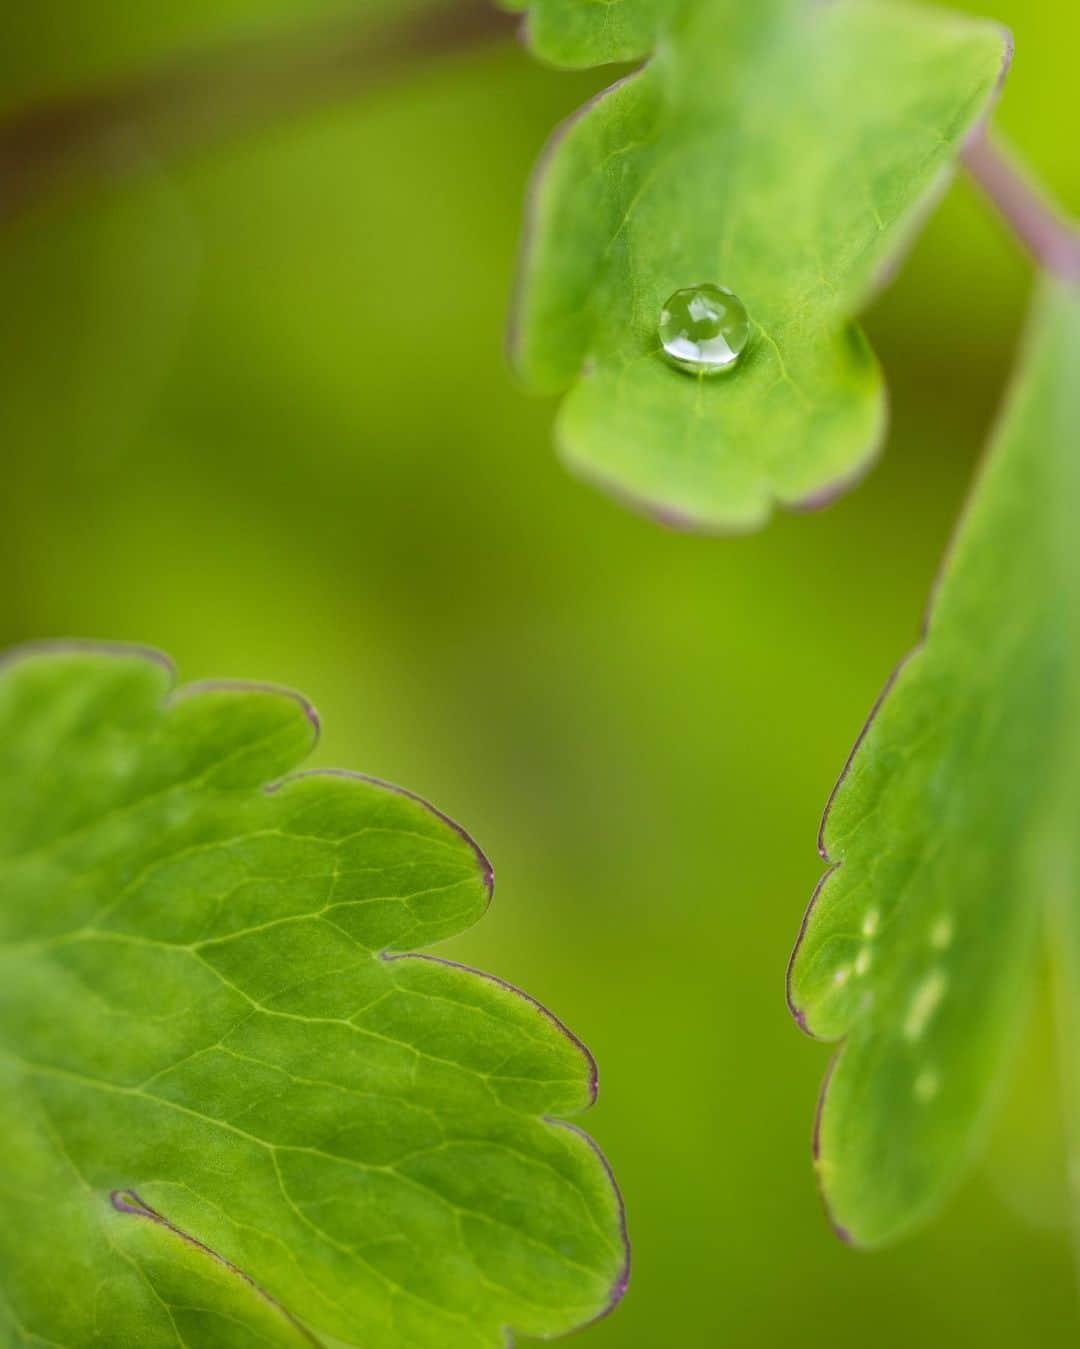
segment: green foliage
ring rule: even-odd
[[[444,817],[409,794],[351,774],[290,773],[315,742],[315,716],[300,698],[252,685],[193,685],[174,692],[168,663],[128,647],[18,652],[0,678],[0,1069],[5,1141],[0,1167],[0,1321],[8,1343],[153,1346],[356,1345],[368,1349],[496,1349],[507,1327],[533,1336],[563,1332],[605,1311],[625,1286],[626,1254],[619,1199],[605,1162],[585,1136],[556,1118],[588,1107],[596,1089],[589,1054],[550,1014],[506,984],[455,965],[402,951],[452,935],[484,913],[492,872],[474,844]]]
[[[539,3],[532,10],[534,39],[544,54],[571,64],[632,54],[662,32],[652,61],[589,107],[557,137],[537,178],[513,345],[521,375],[538,393],[571,390],[559,414],[557,437],[564,455],[580,472],[665,517],[692,526],[746,530],[762,523],[774,503],[807,506],[839,490],[868,464],[886,424],[883,384],[875,359],[850,317],[863,305],[940,186],[965,135],[985,112],[1001,75],[1007,39],[999,27],[887,0],[841,0],[825,5],[796,0],[709,0],[679,5]],[[729,287],[747,304],[755,332],[735,378],[708,384],[669,367],[658,352],[657,325],[662,303],[675,289],[705,282]]]
[[[861,1246],[883,1243],[931,1213],[964,1166],[982,1133],[1033,980],[1035,946],[1048,914],[1074,913],[1079,867],[1076,806],[1080,795],[1080,570],[1075,521],[1080,499],[1080,384],[1080,291],[1063,283],[1047,284],[1036,313],[1026,359],[994,448],[937,592],[925,641],[904,664],[846,768],[823,825],[822,853],[832,864],[808,913],[790,971],[790,1002],[804,1028],[826,1040],[846,1037],[823,1094],[817,1129],[817,1166],[825,1198],[835,1223]]]
[[[583,68],[607,63],[632,61],[646,56],[676,10],[680,0],[503,0],[504,8],[526,12],[526,30],[530,48],[542,59],[566,68]]]

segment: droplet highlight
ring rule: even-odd
[[[663,351],[672,363],[690,373],[712,375],[729,371],[736,365],[746,348],[750,335],[750,321],[746,308],[736,295],[726,288],[708,282],[675,291],[663,306],[660,316],[659,335]]]
[[[951,944],[954,933],[954,925],[951,916],[946,914],[937,919],[930,930],[930,943],[936,950],[944,950]]]
[[[948,986],[948,976],[940,969],[933,969],[921,982],[913,995],[903,1027],[904,1036],[909,1040],[916,1040],[920,1038],[944,997]]]

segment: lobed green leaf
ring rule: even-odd
[[[0,672],[0,1088],[5,1144],[0,1160],[0,1324],[12,1344],[160,1346],[353,1345],[369,1349],[495,1349],[509,1330],[545,1337],[574,1327],[608,1310],[625,1287],[627,1258],[620,1200],[607,1165],[587,1137],[560,1119],[592,1103],[596,1068],[584,1047],[542,1007],[499,980],[411,951],[463,929],[486,910],[493,875],[478,847],[445,817],[410,794],[353,774],[293,771],[313,746],[318,723],[302,698],[254,685],[193,685],[175,690],[167,661],[129,648],[73,648],[19,652]]]
[[[571,65],[654,52],[646,68],[620,82],[558,133],[536,177],[511,349],[526,385],[543,394],[569,391],[556,425],[561,453],[579,472],[674,524],[736,530],[758,527],[776,504],[814,506],[841,490],[866,468],[881,440],[886,422],[884,387],[876,359],[852,320],[941,188],[966,136],[987,110],[1007,60],[1008,37],[998,26],[890,0],[758,0],[686,0],[674,4],[537,0],[529,9],[533,40],[544,55]],[[750,347],[734,371],[708,380],[674,368],[664,359],[656,333],[661,306],[674,290],[703,282],[727,286],[748,306],[754,329]]]
[[[1025,1010],[1039,937],[1062,910],[1075,934],[1080,866],[1077,844],[1080,802],[1080,567],[1074,525],[1080,502],[1080,290],[1047,281],[1033,320],[1029,347],[1000,431],[937,591],[924,642],[901,666],[850,759],[822,824],[821,853],[832,865],[810,906],[789,971],[789,1000],[801,1025],[816,1037],[844,1040],[823,1092],[814,1142],[818,1175],[833,1222],[859,1246],[883,1244],[931,1214],[964,1169],[981,1138]],[[1062,949],[1080,950],[1074,935]]]

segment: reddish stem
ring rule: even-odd
[[[515,21],[485,0],[458,0],[379,26],[350,14],[231,42],[205,52],[168,58],[156,67],[107,86],[32,104],[7,115],[0,123],[0,225],[62,189],[102,177],[111,179],[141,169],[150,157],[139,146],[170,157],[229,136],[244,133],[332,101],[353,98],[397,76],[416,60],[469,49],[480,41],[510,34]]]
[[[1012,158],[996,146],[983,131],[966,149],[963,156],[967,168],[1016,235],[1042,267],[1068,280],[1080,280],[1080,230],[1063,217],[1036,187]]]

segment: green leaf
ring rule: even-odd
[[[679,0],[530,0],[503,0],[503,7],[513,11],[526,11],[526,37],[531,50],[542,59],[565,68],[583,68],[607,63],[632,61],[646,56],[676,10]]]
[[[557,436],[564,458],[582,474],[673,522],[707,528],[746,529],[761,525],[775,501],[790,507],[816,504],[839,491],[866,467],[882,437],[886,416],[881,372],[861,332],[850,323],[943,184],[963,138],[985,113],[1001,76],[1008,40],[999,27],[887,0],[758,0],[689,0],[668,10],[663,5],[547,5],[532,11],[543,34],[565,9],[583,21],[562,59],[595,59],[603,47],[595,16],[610,8],[640,35],[655,18],[662,36],[648,67],[618,84],[564,128],[549,151],[535,183],[512,348],[522,378],[537,392],[571,391],[559,414]],[[704,282],[729,288],[747,304],[754,327],[750,348],[734,371],[706,380],[671,367],[659,349],[657,328],[661,307],[672,291]]]
[[[788,976],[790,1003],[804,1029],[825,1039],[845,1038],[824,1089],[816,1132],[816,1163],[824,1196],[835,1224],[861,1246],[884,1243],[931,1214],[965,1167],[982,1136],[1023,1016],[1034,973],[1037,941],[1049,907],[1062,899],[1075,913],[1080,879],[1077,820],[1080,797],[1080,566],[1075,523],[1080,506],[1080,290],[1049,282],[1037,308],[1022,373],[939,587],[923,644],[903,663],[861,738],[831,801],[821,833],[822,854],[832,865],[809,908]]]
[[[23,651],[0,674],[0,1071],[4,1145],[0,1159],[0,1323],[6,1343],[153,1346],[355,1345],[367,1349],[493,1349],[506,1343],[504,1328],[539,1337],[565,1331],[607,1311],[625,1288],[627,1256],[620,1201],[607,1165],[586,1136],[560,1119],[588,1107],[595,1095],[595,1068],[585,1048],[540,1005],[497,979],[406,950],[455,934],[482,914],[490,897],[491,869],[466,834],[411,794],[352,774],[291,771],[313,746],[317,723],[304,700],[263,686],[194,685],[175,690],[168,662],[128,647]]]

